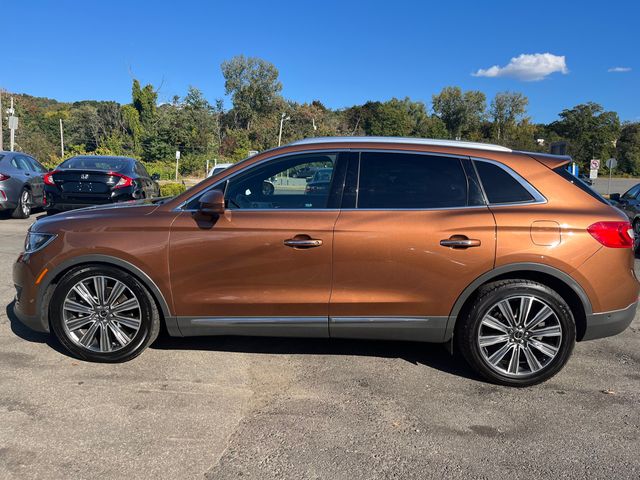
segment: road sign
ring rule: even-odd
[[[592,159],[590,162],[590,169],[593,170],[598,170],[600,167],[600,160],[598,159]]]
[[[610,169],[612,169],[616,167],[618,163],[616,159],[615,158],[611,158],[606,161],[606,166]]]
[[[179,160],[181,155],[180,151],[176,151],[175,158],[176,156],[176,160]]]
[[[8,128],[11,130],[17,130],[18,128],[18,117],[12,115],[8,117]]]
[[[592,169],[594,168],[590,169],[590,173],[589,178],[592,179],[597,179],[598,175],[598,169]]]

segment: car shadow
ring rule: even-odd
[[[30,329],[20,322],[14,312],[14,307],[15,301],[13,301],[7,305],[5,310],[8,320],[9,318],[11,331],[18,337],[29,342],[45,344],[54,350],[69,357],[76,358],[66,350],[53,334],[37,332]]]
[[[267,354],[320,355],[374,357],[391,359],[395,358],[403,360],[414,365],[423,365],[456,376],[484,382],[466,363],[459,355],[451,355],[445,345],[414,342],[368,340],[301,338],[227,336],[193,337],[171,337],[163,331],[150,348],[162,350],[192,350],[242,353]]]
[[[206,337],[170,337],[163,328],[158,338],[149,348],[161,350],[182,350],[264,354],[321,355],[374,357],[391,359],[398,358],[414,365],[423,365],[456,376],[484,382],[478,375],[473,372],[459,355],[451,355],[444,345],[413,342],[338,339],[291,338],[273,337],[210,336]],[[13,311],[15,300],[5,308],[11,330],[16,336],[28,342],[45,344],[57,352],[72,358],[77,358],[65,349],[53,334],[35,332],[21,323]]]

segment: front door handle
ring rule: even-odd
[[[472,247],[477,247],[481,245],[481,241],[477,239],[471,239],[463,235],[453,235],[448,239],[444,239],[440,241],[440,245],[446,247],[457,249],[464,249]]]
[[[290,239],[284,240],[284,245],[292,248],[301,249],[305,249],[318,247],[322,246],[323,242],[321,239],[314,239],[307,235],[297,235]]]

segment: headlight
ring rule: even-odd
[[[37,251],[43,248],[53,240],[57,235],[48,233],[44,233],[28,232],[25,241],[25,245],[24,247],[25,253],[32,253]]]

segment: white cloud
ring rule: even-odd
[[[478,77],[510,77],[525,81],[538,81],[543,79],[554,72],[559,72],[566,75],[569,71],[566,65],[565,56],[559,56],[548,53],[537,53],[535,54],[521,54],[520,56],[512,58],[506,66],[502,67],[495,65],[486,69],[480,69],[471,75]]]
[[[629,67],[613,67],[608,69],[608,72],[619,73],[623,73],[630,72],[632,69]]]

